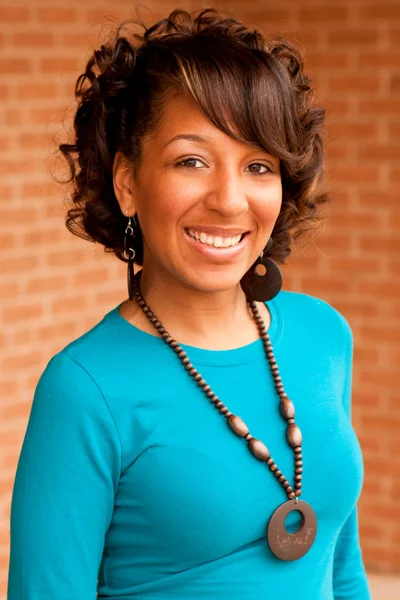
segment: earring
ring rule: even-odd
[[[127,226],[125,230],[124,245],[124,250],[123,254],[125,259],[127,259],[128,263],[127,276],[127,283],[128,287],[129,299],[132,300],[134,296],[133,282],[134,278],[134,260],[136,253],[133,247],[135,238],[134,231],[131,218],[129,217]],[[133,217],[134,224],[136,225],[135,217]],[[127,215],[128,210],[126,210]]]
[[[271,237],[265,249],[254,263],[241,279],[240,284],[246,296],[249,301],[260,301],[264,302],[271,299],[277,295],[282,286],[282,276],[279,268],[273,260],[264,256],[264,252],[268,252],[274,243]]]

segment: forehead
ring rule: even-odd
[[[221,142],[241,146],[251,146],[251,144],[244,144],[237,140],[235,140],[220,129],[206,116],[192,96],[181,93],[169,98],[165,103],[163,109],[163,113],[158,127],[152,136],[152,140],[160,147],[165,146],[172,138],[181,134],[196,134],[191,137],[193,141],[205,142],[205,139],[196,139],[197,135],[202,138],[207,138],[206,146],[213,147],[217,142]],[[235,131],[235,126],[231,128]]]

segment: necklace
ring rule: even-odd
[[[265,444],[251,435],[245,422],[238,416],[231,413],[206,382],[199,372],[194,368],[187,355],[177,341],[173,339],[147,304],[141,294],[139,286],[141,270],[133,278],[134,297],[139,306],[160,335],[178,356],[187,372],[197,383],[214,407],[225,417],[230,428],[237,436],[245,439],[252,454],[255,458],[265,463],[281,485],[287,495],[288,500],[279,506],[272,515],[268,523],[266,536],[269,547],[273,554],[278,558],[285,561],[291,561],[301,558],[309,551],[316,537],[317,525],[316,516],[311,506],[305,502],[298,499],[301,494],[303,465],[302,454],[302,434],[294,419],[295,413],[294,405],[285,393],[273,351],[269,336],[262,317],[255,302],[247,301],[262,340],[274,381],[275,387],[280,399],[280,413],[287,423],[287,441],[294,451],[295,481],[293,490],[289,482],[279,469]],[[288,514],[296,510],[301,513],[302,520],[298,530],[290,534],[285,527],[285,521]]]

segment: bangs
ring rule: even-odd
[[[179,48],[172,52],[177,66],[177,71],[173,78],[178,77],[180,87],[192,96],[208,119],[223,132],[238,141],[260,149],[277,157],[292,169],[296,167],[301,150],[298,146],[298,140],[302,137],[298,134],[299,124],[296,118],[296,107],[289,79],[284,69],[274,57],[266,52],[232,44],[228,40],[205,36],[198,36],[189,40],[179,40]]]

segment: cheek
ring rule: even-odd
[[[276,221],[280,212],[282,204],[282,188],[281,179],[274,184],[270,186],[263,191],[262,197],[259,198],[257,204],[257,215],[260,221],[270,224],[271,221]]]
[[[165,245],[166,240],[171,239],[176,239],[176,232],[183,217],[188,212],[195,202],[192,196],[184,191],[180,190],[179,193],[159,184],[149,186],[150,192],[141,198],[139,209],[139,216],[145,240],[152,246],[157,247]]]

